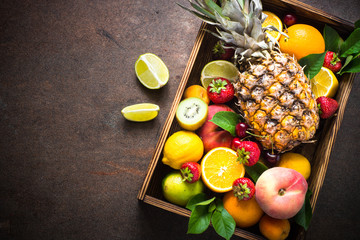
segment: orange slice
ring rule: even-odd
[[[237,161],[238,156],[236,152],[229,148],[223,147],[219,147],[211,150],[204,156],[201,162],[202,179],[206,186],[211,190],[215,192],[221,193],[231,191],[233,182],[238,178],[245,176],[245,170],[244,166]]]
[[[263,11],[263,13],[267,15],[267,17],[263,23],[262,22],[262,27],[272,26],[271,25],[275,27],[280,31],[282,31],[283,27],[283,26],[282,22],[278,16],[271,12],[267,11]],[[273,37],[278,41],[279,40],[281,35],[279,32],[271,30],[266,31],[266,33],[267,33]]]

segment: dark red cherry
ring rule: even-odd
[[[265,157],[266,161],[267,161],[272,165],[276,165],[280,160],[280,154],[276,152],[268,150],[264,152]]]
[[[242,122],[238,123],[235,127],[235,131],[237,136],[242,139],[243,138],[247,136],[248,135],[247,132],[246,132],[249,127],[246,123]]]
[[[290,14],[286,14],[283,19],[284,24],[288,27],[295,24],[297,22],[297,18],[295,14],[289,13]]]

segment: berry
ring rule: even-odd
[[[317,97],[316,101],[320,110],[319,115],[320,113],[320,118],[325,119],[329,118],[329,117],[333,116],[336,111],[338,107],[338,105],[337,101],[331,98],[323,96],[322,96],[318,98]]]
[[[288,27],[295,24],[297,22],[297,18],[295,14],[289,13],[285,15],[283,19],[284,24]]]
[[[269,162],[271,165],[275,166],[280,160],[280,154],[276,152],[268,150],[264,152],[264,157],[268,163]]]
[[[254,196],[255,192],[255,186],[253,182],[248,178],[243,177],[235,180],[232,186],[233,191],[235,196],[240,200],[249,200]]]
[[[242,122],[238,123],[235,127],[235,131],[237,136],[242,139],[243,138],[244,138],[248,135],[247,130],[249,127],[246,123]]]
[[[227,44],[222,41],[218,41],[215,45],[212,51],[213,51],[213,55],[214,59],[219,60],[230,60],[234,55],[235,51],[231,46]]]
[[[187,162],[181,165],[180,172],[183,178],[183,181],[187,181],[189,183],[193,183],[199,180],[201,175],[201,169],[200,165],[196,162]]]
[[[207,89],[208,95],[208,96],[213,103],[218,104],[225,103],[233,99],[235,91],[234,88],[233,84],[227,79],[223,78],[216,78],[212,80]]]
[[[327,51],[325,57],[324,61],[323,66],[329,69],[334,73],[336,73],[341,69],[342,65],[341,61],[338,57],[337,54],[331,51]]]
[[[247,166],[252,166],[256,164],[259,159],[260,155],[260,150],[256,142],[250,141],[242,141],[238,138],[234,138],[231,145],[232,149],[237,152],[238,156],[238,161],[242,164],[246,165]]]

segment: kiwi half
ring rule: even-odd
[[[183,100],[179,103],[176,113],[176,118],[179,124],[182,128],[187,130],[194,131],[202,126],[205,122],[207,118],[208,112],[208,106],[204,101],[199,98],[194,97],[190,97]]]

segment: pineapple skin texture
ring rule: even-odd
[[[320,118],[315,98],[311,90],[310,82],[304,74],[303,70],[296,60],[287,54],[271,51],[271,58],[266,59],[262,58],[255,59],[239,74],[239,78],[234,84],[235,90],[235,95],[238,100],[237,104],[247,124],[252,128],[254,133],[264,137],[256,137],[265,149],[272,149],[282,152],[288,151],[300,144],[309,140],[314,136],[319,124]]]

